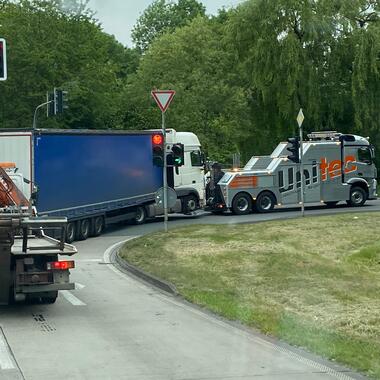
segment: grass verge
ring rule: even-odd
[[[380,379],[380,213],[342,215],[269,222],[251,225],[237,225],[229,226],[201,225],[172,230],[167,234],[157,233],[129,242],[122,248],[121,257],[146,271],[175,284],[181,295],[189,301],[205,307],[231,320],[236,320],[293,344],[306,348],[329,359],[335,360]]]

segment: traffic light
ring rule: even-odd
[[[299,139],[298,137],[294,137],[292,138],[288,138],[287,140],[289,144],[290,142],[290,147],[287,147],[287,150],[292,154],[287,156],[288,159],[296,163],[300,163],[300,159],[299,150],[300,146]]]
[[[63,110],[68,108],[67,101],[67,91],[64,91],[60,89],[56,89],[54,90],[55,102],[55,114],[61,114],[65,111]]]
[[[183,165],[184,165],[184,145],[182,144],[174,144],[171,149],[172,153],[173,161],[173,165],[179,167]]]
[[[6,50],[6,43],[5,39],[0,39],[0,81],[3,81],[7,79],[7,69]]]
[[[171,147],[171,151],[167,154],[167,165],[170,166],[181,167],[184,163],[184,145],[182,144],[175,144]]]
[[[163,136],[160,134],[156,134],[152,135],[152,150],[153,164],[154,166],[163,167],[164,165],[164,151]]]

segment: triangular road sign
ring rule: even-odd
[[[154,90],[150,93],[163,113],[167,110],[175,94],[175,90]]]

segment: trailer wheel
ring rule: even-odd
[[[44,296],[41,296],[41,303],[47,304],[51,304],[55,303],[58,296],[58,291],[53,291],[49,292],[46,292]]]
[[[76,232],[76,227],[75,222],[70,222],[67,224],[66,237],[66,243],[71,243],[75,240]]]
[[[102,232],[104,228],[104,220],[103,216],[97,216],[99,217],[95,217],[93,221],[93,227],[91,236],[97,237],[97,236],[101,235]]]
[[[358,207],[363,206],[367,199],[367,195],[366,191],[362,188],[358,186],[353,186],[350,191],[350,198],[347,202],[348,205],[354,207]]]
[[[232,203],[232,212],[237,215],[245,215],[250,213],[252,209],[252,199],[250,195],[246,193],[240,193],[235,196],[235,197]]]
[[[89,237],[90,231],[90,223],[89,219],[84,219],[79,222],[78,239],[81,240],[85,240]]]
[[[255,204],[255,208],[257,212],[262,213],[266,213],[272,211],[275,205],[276,201],[274,196],[271,192],[267,191],[263,191],[265,192],[260,193],[256,200]]]
[[[136,225],[140,225],[144,223],[145,223],[147,214],[145,209],[143,206],[139,206],[138,208],[137,206],[135,218],[133,219],[133,223]]]

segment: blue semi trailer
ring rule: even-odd
[[[155,204],[155,193],[162,185],[162,168],[153,165],[152,152],[152,136],[158,132],[136,132],[65,130],[6,131],[0,132],[0,162],[14,163],[17,169],[13,175],[13,181],[21,188],[28,199],[33,198],[40,216],[64,216],[68,218],[67,235],[67,243],[76,239],[83,240],[90,236],[100,235],[106,224],[127,220],[133,220],[138,223],[143,222],[147,216],[155,216],[159,211],[152,211]]]

